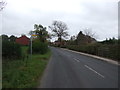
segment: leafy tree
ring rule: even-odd
[[[8,41],[9,39],[9,37],[8,36],[3,34],[2,37],[2,41]]]
[[[47,30],[46,32],[46,27],[43,27],[43,26],[39,24],[40,25],[35,24],[34,27],[35,30],[34,31],[30,31],[30,34],[34,33],[34,34],[38,36],[36,36],[41,42],[45,43],[43,42],[47,42],[46,41],[49,36]]]
[[[35,30],[29,32],[29,34],[34,36],[35,34],[35,38],[33,39],[32,48],[33,53],[38,53],[42,54],[46,53],[48,49],[47,38],[49,38],[49,35],[47,31],[46,32],[46,27],[43,27],[40,23],[39,25],[35,24],[34,27]],[[30,51],[30,46],[29,49]]]
[[[18,38],[13,35],[12,34],[9,38],[9,40],[12,42],[16,42],[14,41]]]
[[[120,44],[120,39],[118,39],[118,44]],[[120,46],[120,45],[119,45]]]
[[[107,39],[101,42],[101,43],[106,44],[118,44],[118,40],[113,37],[114,38],[109,38],[109,40]]]
[[[66,24],[64,22],[60,21],[53,21],[52,25],[48,27],[52,30],[53,33],[52,36],[58,37],[58,41],[62,42],[60,41],[62,41],[62,37],[67,38],[65,37],[69,36],[67,31],[65,31],[69,29],[68,28]]]

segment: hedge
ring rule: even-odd
[[[96,44],[82,45],[67,45],[66,48],[73,50],[82,52],[86,53],[100,56],[112,59],[116,60],[120,60],[120,56],[118,51],[120,51],[120,48],[118,44],[111,45],[103,44],[96,43]]]
[[[40,42],[39,40],[35,40],[34,42],[33,40],[32,49],[33,54],[43,54],[47,53],[48,49],[48,44],[46,43]],[[29,49],[30,51],[30,48]]]
[[[17,59],[22,57],[22,53],[21,46],[18,44],[14,42],[4,41],[2,41],[2,57],[6,59]]]

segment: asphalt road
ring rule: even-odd
[[[111,64],[100,60],[98,60],[94,58],[82,55],[69,51],[58,48],[51,47],[52,52],[53,54],[49,62],[42,79],[39,88],[118,88],[118,66],[116,65]]]

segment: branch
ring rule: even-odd
[[[5,7],[7,3],[3,1],[0,1],[0,11],[2,11]]]

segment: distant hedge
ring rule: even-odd
[[[22,54],[21,46],[18,44],[14,42],[4,41],[2,41],[2,57],[6,59],[16,59],[21,58]]]
[[[91,54],[100,56],[112,59],[116,60],[120,60],[120,55],[119,54],[120,48],[118,44],[111,45],[103,44],[96,43],[96,44],[82,45],[67,45],[66,48],[73,50],[82,52]]]

